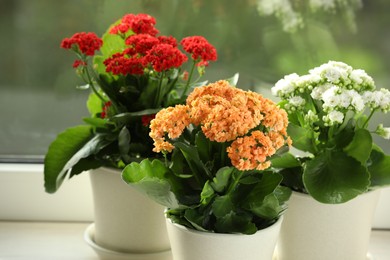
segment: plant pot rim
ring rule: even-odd
[[[302,198],[309,198],[313,200],[318,202],[319,203],[327,205],[338,205],[347,203],[351,200],[341,203],[323,203],[318,201],[313,198],[310,194],[298,191],[292,190],[292,194],[293,194]],[[363,193],[358,195],[354,198],[353,199],[369,194],[373,192],[380,191],[380,188],[376,188],[378,189],[372,189],[367,191]]]
[[[281,215],[276,222],[275,222],[269,226],[263,229],[257,230],[257,232],[249,235],[241,233],[218,233],[206,231],[202,231],[194,229],[189,228],[177,223],[172,222],[171,218],[166,217],[166,220],[171,224],[179,229],[183,231],[201,236],[206,236],[211,237],[209,236],[221,237],[219,238],[224,237],[245,236],[262,236],[264,232],[268,232],[272,229],[276,229],[282,223],[283,219],[283,215]]]

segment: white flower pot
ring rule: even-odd
[[[107,168],[101,168],[90,171],[90,178],[92,186],[94,205],[95,220],[93,230],[88,230],[85,235],[90,236],[89,243],[96,243],[96,245],[91,245],[102,259],[117,259],[112,255],[106,257],[107,252],[116,252],[117,256],[125,254],[132,255],[128,259],[171,260],[170,245],[165,224],[164,208],[140,193],[129,186],[121,179],[121,171]],[[143,254],[150,255],[150,257],[141,257]],[[134,259],[134,255],[139,256]]]
[[[181,225],[173,223],[168,217],[166,222],[174,260],[236,260],[240,259],[251,260],[271,260],[273,255],[277,239],[283,218],[282,216],[278,221],[269,227],[259,231],[253,235],[237,234],[224,234],[199,231],[187,228]]]
[[[372,220],[380,193],[380,191],[376,190],[361,195],[343,204],[324,204],[316,201],[308,195],[295,192],[294,191],[288,203],[288,209],[285,214],[277,246],[277,260],[303,260],[307,259],[314,260],[366,260],[371,231]]]

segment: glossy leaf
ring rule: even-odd
[[[216,231],[220,232],[221,233],[234,233],[253,234],[257,232],[257,228],[255,224],[251,222],[252,218],[250,215],[246,214],[236,214],[235,212],[231,212],[227,214],[218,218],[215,225]]]
[[[214,190],[210,184],[210,183],[211,182],[207,181],[204,186],[201,193],[201,204],[205,205],[209,204],[212,199],[214,196]]]
[[[220,169],[219,169],[217,173],[216,172],[216,177],[214,177],[212,182],[210,184],[213,188],[215,191],[220,193],[224,191],[228,186],[230,182],[229,183],[233,170],[234,172],[234,168],[232,167],[224,167]]]
[[[234,210],[234,205],[232,201],[232,199],[229,195],[225,195],[223,196],[217,197],[214,201],[212,205],[213,213],[217,218],[223,217],[228,214]]]
[[[313,140],[314,132],[310,129],[305,128],[298,126],[294,124],[289,124],[288,127],[287,131],[293,142],[294,147],[295,147],[300,150],[310,152],[314,154],[315,153],[315,149],[313,144]]]
[[[102,102],[98,96],[93,92],[92,91],[89,95],[87,102],[87,108],[91,116],[95,116],[97,114],[102,112]]]
[[[301,166],[301,164],[300,162],[293,154],[289,153],[285,153],[277,157],[271,159],[271,166],[274,168],[284,168],[282,169],[288,168],[292,168]]]
[[[56,191],[60,186],[65,178],[69,170],[82,159],[96,153],[111,142],[105,140],[103,136],[100,135],[94,136],[90,126],[77,126],[69,129],[59,135],[56,139],[50,146],[45,158],[45,166],[44,170],[45,184],[45,188],[47,192],[52,193]]]
[[[162,161],[156,160],[151,161],[148,159],[144,159],[141,163],[133,162],[125,167],[122,173],[122,177],[124,181],[152,199],[153,200],[162,205],[169,208],[177,208],[180,206],[177,198],[174,192],[172,183],[167,175],[170,174],[169,168],[166,167]]]
[[[379,187],[383,186],[390,185],[390,156],[383,153],[383,151],[376,145],[374,145],[370,155],[371,164],[368,168],[369,171],[371,176],[371,186],[375,187]]]
[[[356,129],[354,136],[352,140],[343,150],[350,156],[354,158],[359,161],[362,165],[365,165],[367,161],[370,156],[372,147],[372,139],[371,135],[369,131],[365,129],[358,129],[357,131]]]
[[[319,154],[311,160],[306,162],[306,166],[303,173],[303,181],[307,191],[313,198],[320,202],[334,204],[346,202],[367,191],[368,187],[370,183],[369,178],[369,174],[366,168],[359,162],[342,151],[326,151],[326,152]]]

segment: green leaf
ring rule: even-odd
[[[234,210],[234,205],[230,196],[229,195],[225,195],[223,196],[217,197],[214,201],[212,205],[213,214],[218,218],[224,217],[224,216],[228,214]]]
[[[197,178],[198,182],[203,186],[205,181],[207,180],[207,176],[211,176],[211,174],[207,168],[200,159],[197,148],[194,146],[189,145],[183,142],[175,142],[175,147],[177,147],[181,151],[187,162],[195,178]]]
[[[313,130],[301,127],[294,124],[290,123],[287,130],[288,134],[291,138],[293,142],[293,146],[296,148],[300,150],[309,152],[314,154],[315,152],[315,148],[313,144],[314,133]]]
[[[369,174],[366,167],[362,166],[358,161],[341,151],[331,151],[327,150],[326,152],[319,154],[314,158],[306,162],[306,166],[303,173],[303,181],[307,191],[313,198],[320,202],[325,203],[334,204],[346,202],[367,191],[367,189],[370,183],[369,178]]]
[[[209,204],[212,199],[214,196],[214,190],[210,184],[209,181],[207,181],[204,186],[201,193],[201,204],[205,205]]]
[[[99,49],[105,58],[107,58],[111,56],[115,53],[122,52],[126,47],[125,42],[122,38],[122,37],[116,34],[106,33],[105,33],[102,38],[103,42],[103,46]]]
[[[247,197],[242,201],[244,202],[243,207],[249,210],[255,214],[264,218],[268,219],[272,219],[278,216],[280,211],[279,202],[274,192],[281,182],[283,177],[277,173],[266,173],[262,175],[261,181],[254,186],[248,193]]]
[[[195,139],[195,145],[197,146],[198,152],[200,159],[204,162],[206,162],[210,160],[210,141],[207,139],[202,131],[200,131],[196,134]]]
[[[178,150],[175,149],[172,154],[171,161],[172,162],[170,166],[170,168],[175,175],[182,178],[189,178],[193,176],[192,173],[188,167],[188,165],[184,156],[181,152],[182,151]]]
[[[216,192],[220,193],[222,192],[228,187],[231,176],[234,169],[233,167],[222,167],[224,168],[220,168],[216,174],[216,177],[214,177],[212,182],[210,184]]]
[[[232,86],[236,86],[238,82],[239,78],[239,73],[235,73],[231,78],[224,79]]]
[[[119,133],[118,138],[118,144],[119,150],[121,155],[127,157],[130,149],[131,136],[126,126],[124,126]]]
[[[374,144],[373,148],[370,155],[371,164],[368,168],[369,171],[371,176],[371,186],[375,187],[379,187],[383,186],[390,185],[390,156],[383,153],[383,152],[378,146]]]
[[[151,115],[155,114],[161,110],[162,109],[146,109],[144,110],[135,112],[131,112],[121,113],[116,115],[111,118],[114,122],[125,124],[130,124],[128,123],[133,122],[143,116],[147,115]]]
[[[356,130],[352,140],[343,150],[350,156],[354,158],[359,161],[362,165],[365,165],[367,161],[370,156],[372,148],[372,137],[369,131],[365,129],[359,129],[357,130]]]
[[[196,229],[197,230],[206,232],[209,231],[204,228],[203,227],[203,223],[205,222],[205,218],[204,214],[200,214],[197,209],[192,209],[190,208],[186,210],[184,215],[185,219],[191,223],[192,227]]]
[[[217,219],[215,226],[216,231],[220,233],[234,233],[253,234],[257,232],[257,228],[255,224],[253,223],[252,222],[252,217],[248,214],[238,214],[234,212],[231,212]]]
[[[91,92],[88,98],[87,103],[87,107],[89,112],[91,116],[95,116],[97,114],[102,112],[102,102],[100,98],[93,92]]]
[[[271,159],[271,164],[273,168],[281,168],[281,169],[298,167],[302,165],[301,164],[300,162],[293,154],[289,153],[285,153],[278,157],[276,157]]]
[[[279,201],[277,197],[273,194],[268,194],[270,195],[265,196],[261,203],[258,203],[255,208],[253,204],[250,210],[251,210],[251,212],[264,219],[273,219],[278,217],[279,216],[282,209],[279,204]]]
[[[83,121],[88,124],[94,127],[99,128],[107,128],[108,124],[112,124],[112,122],[108,122],[106,119],[98,118],[84,118]]]
[[[174,184],[169,176],[170,172],[168,168],[164,165],[164,163],[156,159],[157,160],[150,161],[149,159],[145,159],[140,162],[142,163],[133,162],[125,167],[122,173],[122,177],[124,181],[128,184],[132,186],[158,203],[169,208],[178,208],[180,205],[178,200],[173,189]]]
[[[70,128],[58,135],[56,139],[49,147],[49,149],[45,157],[44,167],[45,187],[46,191],[53,194],[60,186],[65,178],[68,171],[82,159],[87,157],[92,154],[94,154],[104,147],[109,144],[100,136],[94,136],[90,126],[75,126],[77,127]]]

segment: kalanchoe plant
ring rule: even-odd
[[[369,122],[374,113],[381,111],[385,113],[390,110],[390,91],[385,89],[376,90],[373,79],[362,70],[353,68],[346,63],[331,61],[309,71],[309,74],[301,76],[294,74],[288,75],[278,81],[272,89],[273,93],[282,99],[279,105],[287,111],[289,119],[288,133],[292,139],[294,147],[307,153],[307,155],[296,158],[290,154],[275,160],[273,165],[280,168],[284,178],[284,184],[297,191],[308,193],[315,199],[321,202],[334,204],[345,202],[367,191],[390,184],[390,156],[384,154],[380,147],[373,142],[372,134],[377,134],[389,140],[390,128],[384,128],[382,124],[370,127]]]
[[[119,168],[132,161],[148,157],[159,157],[157,153],[152,152],[153,142],[149,135],[149,122],[161,108],[185,102],[188,92],[198,84],[199,79],[204,73],[209,61],[214,61],[218,58],[215,48],[204,38],[200,36],[192,36],[182,39],[180,44],[184,52],[180,50],[176,39],[171,36],[158,35],[159,31],[155,27],[156,19],[146,14],[127,14],[109,28],[101,39],[96,34],[81,32],[63,40],[61,44],[62,48],[71,50],[76,54],[77,58],[73,65],[78,75],[87,83],[83,88],[92,90],[87,104],[91,117],[83,119],[86,124],[70,128],[58,136],[50,146],[45,158],[45,187],[47,192],[55,192],[67,176],[71,177],[86,170],[105,166]],[[191,64],[188,68],[190,72],[183,69],[189,59],[185,53],[190,57]],[[195,69],[197,69],[199,76],[194,80]]]
[[[139,163],[135,161],[124,168],[122,176],[125,181],[167,208],[167,215],[172,221],[197,230],[222,233],[240,233],[251,234],[274,223],[285,210],[285,204],[291,193],[290,189],[280,186],[283,177],[278,173],[270,170],[271,158],[277,157],[291,143],[286,132],[287,123],[287,113],[271,101],[254,92],[247,92],[231,86],[227,81],[220,81],[197,88],[187,97],[186,105],[178,105],[161,110],[151,122],[150,136],[154,139],[154,152],[161,152],[166,155],[166,161],[146,159]]]

